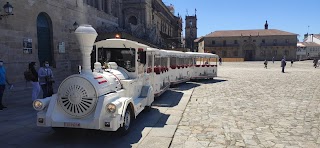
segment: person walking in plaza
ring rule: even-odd
[[[264,68],[268,69],[267,68],[268,61],[266,59],[264,62],[265,67],[264,65]]]
[[[291,68],[292,66],[294,61],[292,59],[291,62]]]
[[[316,58],[313,60],[314,66],[316,68],[318,64],[318,60]]]
[[[222,65],[222,59],[223,58],[219,57],[219,65]]]
[[[274,64],[274,57],[272,57],[272,61]]]
[[[4,108],[8,108],[7,107],[3,105],[2,100],[4,94],[5,88],[5,83],[6,83],[11,86],[12,85],[8,82],[7,78],[6,71],[3,65],[3,61],[1,59],[0,61],[0,110],[3,110]]]
[[[284,57],[281,61],[282,73],[284,73],[285,65],[286,67],[286,61]]]
[[[42,68],[41,66],[38,72],[39,74],[39,79],[40,83],[43,93],[43,98],[49,97],[52,96],[53,92],[53,88],[52,83],[54,82],[53,79],[53,73],[49,66],[49,62],[47,61],[45,61]]]
[[[36,100],[36,98],[37,100],[40,92],[40,87],[39,83],[38,74],[35,67],[36,67],[36,63],[35,62],[31,62],[30,64],[29,62],[29,69],[31,72],[32,73],[31,82],[33,88],[32,93],[32,101]]]

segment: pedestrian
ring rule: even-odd
[[[38,96],[40,92],[40,87],[39,83],[38,74],[35,67],[36,67],[36,63],[35,62],[31,62],[30,64],[29,62],[29,69],[31,72],[32,73],[31,82],[33,88],[32,93],[32,101],[36,100],[37,98],[38,100]]]
[[[52,96],[53,92],[53,82],[54,84],[53,77],[53,73],[51,69],[50,70],[49,62],[47,61],[45,61],[43,65],[44,66],[40,68],[38,72],[39,73],[39,77],[40,83],[43,93],[43,98],[49,97]]]
[[[222,65],[222,59],[223,58],[219,57],[219,65]]]
[[[3,65],[3,61],[1,59],[0,61],[0,110],[3,110],[4,108],[8,108],[7,107],[3,105],[2,100],[4,94],[5,88],[5,83],[6,83],[12,87],[12,86],[8,81],[6,73],[6,71]]]
[[[284,73],[284,71],[286,64],[285,58],[284,57],[281,61],[282,73]]]
[[[267,66],[268,62],[266,59],[264,62],[265,67],[263,67],[267,69]]]
[[[292,59],[291,62],[291,68],[292,66],[294,61]]]
[[[274,64],[274,57],[272,57],[272,61]]]
[[[313,61],[315,69],[317,67],[318,61],[319,60],[315,59]]]

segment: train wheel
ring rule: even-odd
[[[128,109],[126,109],[124,117],[124,121],[122,125],[122,127],[120,127],[118,131],[120,135],[120,136],[124,136],[124,135],[128,134],[129,130],[130,130],[131,124],[133,117],[133,113],[131,108],[129,104],[127,108]]]

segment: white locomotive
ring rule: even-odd
[[[89,25],[84,25],[76,29],[75,33],[79,42],[82,55],[82,69],[81,74],[75,74],[68,77],[60,84],[57,94],[51,96],[43,99],[38,99],[33,102],[33,107],[38,111],[37,116],[37,126],[74,128],[93,129],[107,131],[118,131],[122,134],[126,134],[129,131],[132,120],[144,109],[150,107],[155,97],[159,96],[168,89],[170,85],[174,85],[194,79],[205,79],[217,77],[217,62],[218,56],[214,54],[204,53],[198,53],[160,50],[132,41],[124,39],[108,39],[94,43],[97,36],[96,31]],[[95,57],[105,64],[103,69],[100,62],[95,62],[93,72],[90,67],[91,63],[90,56],[94,45],[98,53]]]

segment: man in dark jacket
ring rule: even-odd
[[[40,92],[40,87],[38,79],[38,74],[35,68],[36,67],[36,63],[34,62],[29,63],[29,67],[28,65],[30,71],[31,71],[33,76],[31,80],[31,83],[33,87],[32,96],[32,101],[36,100],[37,98],[38,100],[38,96]]]
[[[281,61],[282,73],[284,73],[284,71],[286,64],[285,58],[284,57]]]

